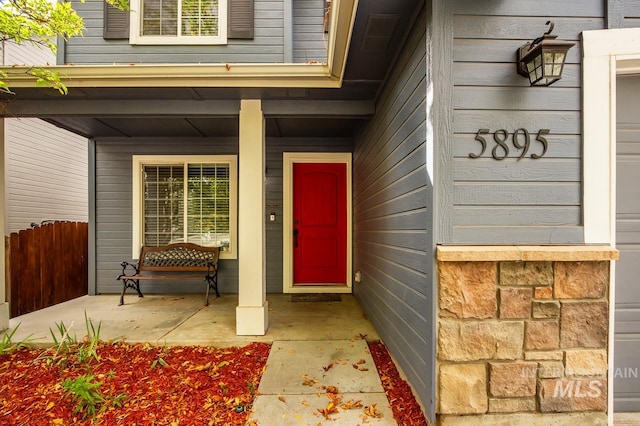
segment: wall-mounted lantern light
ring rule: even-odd
[[[554,23],[548,20],[545,25],[549,25],[549,29],[540,37],[531,42],[527,43],[518,49],[517,54],[518,60],[517,64],[518,68],[518,73],[528,78],[532,86],[548,86],[560,79],[562,75],[564,64],[568,50],[576,44],[573,42],[562,40],[557,40],[557,35],[550,35],[554,28]]]

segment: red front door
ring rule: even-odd
[[[293,168],[293,224],[294,266],[293,281],[294,285],[346,284],[347,250],[347,230],[346,163],[294,163]]]

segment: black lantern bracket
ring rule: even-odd
[[[551,20],[545,23],[550,27],[542,36],[520,47],[517,52],[517,67],[518,73],[528,78],[531,86],[548,86],[561,79],[568,50],[575,45],[575,42],[559,39],[557,39],[557,35],[550,34],[554,28],[554,24]]]

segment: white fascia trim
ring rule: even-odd
[[[583,129],[584,147],[583,151],[584,197],[583,203],[585,243],[604,243],[615,246],[616,240],[616,83],[618,75],[640,73],[640,28],[586,31],[582,32],[583,50]],[[614,372],[615,300],[615,264],[611,261],[610,271],[608,351],[608,372]],[[614,382],[610,373],[608,383],[608,423],[613,425],[614,391]]]
[[[333,78],[326,64],[125,64],[116,64],[112,65],[65,65],[45,67],[51,71],[59,73],[67,87],[212,87],[312,87],[325,88],[340,87],[341,81]],[[4,79],[10,87],[16,88],[27,87],[37,87],[35,78],[27,74],[34,67],[24,66],[2,67],[0,70],[6,72],[8,76]]]
[[[59,73],[67,87],[241,87],[336,88],[341,87],[357,8],[358,0],[333,0],[332,5],[334,9],[330,23],[328,47],[328,59],[326,64],[283,63],[279,64],[241,64],[237,63],[217,64],[121,64],[99,65],[69,65],[47,66],[46,69]],[[6,67],[0,67],[8,76],[3,80],[12,88],[38,87],[36,78],[27,74],[33,67],[26,66]]]

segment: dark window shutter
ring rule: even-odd
[[[103,39],[128,39],[130,27],[129,26],[129,11],[123,11],[104,2],[104,12],[103,35]]]
[[[228,33],[227,37],[230,39],[254,39],[254,0],[228,0]]]

